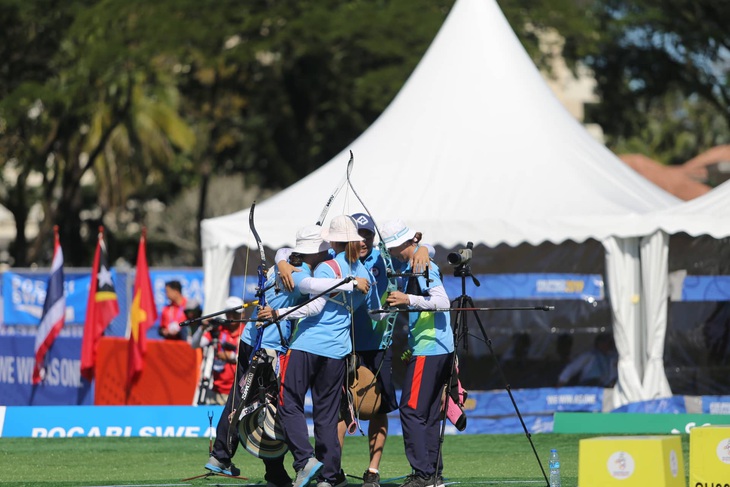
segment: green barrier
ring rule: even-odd
[[[554,416],[553,433],[618,434],[673,434],[688,433],[694,426],[713,425],[730,425],[730,415],[690,414],[604,413],[587,413],[557,412]]]

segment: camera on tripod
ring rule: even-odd
[[[447,257],[448,263],[455,266],[464,265],[468,264],[471,261],[472,257],[473,242],[468,242],[466,248],[459,249],[458,251],[449,253]]]
[[[229,321],[222,317],[213,317],[207,324],[207,328],[211,335],[212,339],[218,339],[220,335],[220,330],[221,326],[226,324]]]

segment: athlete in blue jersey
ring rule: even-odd
[[[314,225],[300,229],[297,233],[296,244],[289,258],[290,262],[302,271],[295,274],[296,286],[290,291],[284,290],[276,291],[273,285],[277,270],[271,268],[267,282],[266,301],[270,307],[277,308],[296,305],[305,302],[308,298],[308,294],[303,294],[297,285],[305,278],[312,275],[312,269],[328,258],[329,245],[321,239],[321,227]],[[243,378],[248,368],[250,359],[255,349],[264,348],[276,350],[278,357],[283,358],[290,335],[292,324],[287,320],[282,320],[279,324],[260,329],[250,323],[245,327],[241,337],[236,378]],[[229,417],[234,406],[241,399],[241,390],[238,384],[234,384],[231,393],[218,422],[215,441],[208,463],[204,466],[209,470],[230,475],[239,475],[240,471],[231,461],[237,449],[238,441],[228,444],[230,426]],[[290,487],[292,481],[284,466],[284,456],[274,459],[265,459],[267,487]]]
[[[392,291],[386,300],[390,307],[403,306],[420,311],[409,312],[409,348],[412,354],[408,361],[400,403],[400,412],[406,456],[412,468],[412,473],[400,487],[439,487],[444,484],[441,476],[443,465],[438,459],[442,395],[449,376],[454,351],[453,334],[448,311],[433,312],[428,310],[450,308],[450,302],[442,283],[438,266],[432,262],[429,274],[430,284],[424,276],[406,277],[405,292]],[[381,234],[384,242],[393,257],[403,262],[409,262],[418,245],[413,233],[400,219],[383,223]],[[411,272],[409,264],[404,272]]]
[[[351,291],[337,291],[325,297],[318,298],[298,309],[283,308],[278,310],[262,309],[259,318],[274,320],[280,315],[291,312],[288,318],[301,318],[293,335],[281,376],[278,413],[284,429],[287,444],[294,457],[294,469],[298,472],[293,487],[300,487],[319,475],[317,487],[333,487],[341,470],[341,447],[338,440],[337,427],[341,392],[344,382],[346,356],[352,351],[351,332],[353,312],[362,305],[374,310],[379,305],[372,276],[359,260],[359,242],[363,240],[358,234],[353,218],[342,214],[332,220],[329,228],[323,231],[323,237],[330,242],[336,254],[335,258],[322,263],[314,270],[314,278],[330,279],[355,278],[355,289]],[[310,388],[312,393],[315,448],[311,447],[304,410],[305,395]]]
[[[362,307],[355,311],[354,344],[361,365],[372,371],[378,383],[381,395],[379,411],[369,418],[368,428],[370,463],[363,475],[363,487],[380,487],[379,467],[387,437],[388,427],[387,413],[398,409],[395,388],[392,378],[392,348],[383,343],[383,336],[387,323],[387,318],[380,320],[373,320],[367,310]],[[369,215],[358,213],[352,215],[358,226],[358,233],[363,239],[360,250],[360,260],[376,279],[376,293],[381,303],[385,302],[388,284],[385,262],[378,248],[374,248],[375,226]],[[419,270],[429,265],[429,247],[420,247],[412,256],[415,262],[410,265]],[[345,421],[341,421],[337,427],[341,444],[344,444],[344,439],[347,428]],[[394,262],[396,268],[405,267],[406,263]]]

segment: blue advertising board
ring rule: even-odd
[[[4,322],[19,325],[38,325],[41,319],[48,281],[48,274],[4,272],[2,276]],[[84,323],[86,314],[86,307],[90,284],[90,273],[66,273],[64,277],[64,290],[66,298],[66,323]]]
[[[681,301],[706,301],[710,302],[725,301],[730,301],[730,276],[726,275],[714,275],[708,276],[688,275],[683,279],[682,286]]]
[[[0,405],[76,405],[93,404],[93,389],[90,383],[80,378],[81,335],[77,331],[65,328],[56,340],[46,356],[47,363],[46,376],[43,382],[37,385],[32,385],[32,373],[35,361],[34,353],[35,335],[19,335],[12,333],[1,333],[0,346]]]
[[[474,276],[480,283],[479,287],[470,286],[469,293],[474,300],[503,299],[536,299],[600,301],[605,299],[602,275],[594,274],[529,273],[520,274],[478,274]],[[253,299],[257,281],[255,276],[232,276],[230,282],[230,295],[242,296],[245,282],[246,299]],[[443,281],[447,295],[455,297],[462,294],[461,279],[454,276],[444,276]]]
[[[92,407],[83,406],[55,407],[0,407],[0,437],[146,436],[169,437],[209,437],[213,434],[222,410],[221,406],[114,406]],[[595,411],[602,398],[602,390],[598,388],[567,388],[560,390],[552,389],[512,391],[528,431],[532,433],[551,432],[553,427],[553,412],[558,411]],[[466,406],[467,427],[464,432],[458,432],[454,426],[447,422],[445,434],[499,434],[522,433],[524,429],[506,391],[490,391],[473,393]],[[389,414],[389,435],[402,435],[399,415],[396,411]],[[305,407],[309,431],[313,434],[311,398],[308,394]],[[359,428],[367,432],[368,423],[362,420]],[[213,430],[209,429],[209,413],[213,414]]]

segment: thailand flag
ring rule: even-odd
[[[45,356],[63,327],[65,319],[65,311],[66,305],[65,301],[63,265],[64,261],[63,254],[60,244],[57,227],[54,227],[54,253],[50,276],[40,324],[35,341],[35,363],[32,380],[34,385],[42,381],[45,374]]]

